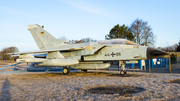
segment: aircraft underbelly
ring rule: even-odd
[[[110,65],[110,63],[81,63],[74,65],[70,66],[71,68],[76,69],[80,69],[91,70],[104,69],[108,68]]]

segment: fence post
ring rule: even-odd
[[[48,72],[48,67],[46,66],[45,68],[45,72]]]
[[[167,58],[165,58],[165,66],[167,69]]]
[[[151,64],[150,59],[149,60],[149,73],[151,73],[151,66],[150,68]]]
[[[14,65],[14,71],[16,71],[16,65]]]
[[[133,67],[133,63],[131,63],[131,70]]]
[[[135,72],[134,67],[134,62],[133,65],[133,72]]]
[[[27,72],[28,70],[28,61],[27,63]]]
[[[110,72],[110,68],[112,63],[110,62],[109,61],[110,67],[109,65],[109,70]]]
[[[12,63],[14,63],[14,55],[12,58]]]
[[[121,66],[120,65],[121,65],[119,60],[119,71],[121,70]]]
[[[171,59],[169,54],[169,71],[171,74]]]
[[[150,62],[151,65],[151,68],[154,68],[154,64],[153,59],[150,59],[151,64]]]
[[[163,64],[162,57],[159,59],[161,59],[160,63],[161,65],[161,69],[163,66]]]
[[[142,69],[142,60],[139,60],[140,66],[141,71]]]

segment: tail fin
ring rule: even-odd
[[[57,44],[59,45],[65,41],[66,40],[59,40],[57,39],[41,27],[42,26],[36,25],[28,25],[28,29],[31,33],[34,39],[40,50],[47,49],[57,48]]]

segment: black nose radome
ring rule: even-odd
[[[161,57],[161,56],[169,54],[169,53],[161,50],[149,47],[147,49],[147,58],[149,59]]]

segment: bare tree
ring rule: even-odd
[[[173,45],[165,47],[159,47],[157,48],[167,52],[176,52],[177,50],[178,45],[176,44]]]
[[[18,48],[14,47],[10,47],[2,49],[2,51],[0,51],[0,59],[5,60],[10,60],[11,59],[11,55],[6,54],[8,53],[17,52],[19,51]]]
[[[155,34],[154,36],[153,32],[150,31],[153,30],[149,27],[145,27],[144,30],[144,35],[142,41],[143,44],[147,46],[151,46],[149,45],[154,46],[156,36],[155,38]]]
[[[180,52],[180,40],[179,40],[176,51],[179,52]]]
[[[8,48],[4,48],[0,53],[2,53],[0,55],[2,60],[8,60],[10,57],[10,55],[5,54],[8,53]]]
[[[83,43],[83,41],[81,40],[68,40],[70,41],[66,43],[76,44],[79,43]]]
[[[150,27],[149,25],[148,27],[148,23],[138,19],[136,19],[132,24],[130,28],[131,32],[135,35],[135,42],[138,44],[143,44],[147,46],[152,45],[154,45],[155,41],[155,35],[153,33],[151,28]]]

